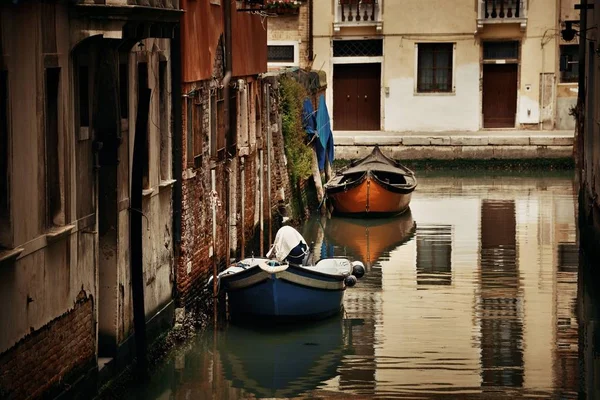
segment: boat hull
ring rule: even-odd
[[[251,318],[272,318],[284,320],[313,319],[322,319],[339,313],[342,307],[345,288],[344,277],[318,273],[301,267],[290,267],[283,271],[274,273],[269,273],[256,267],[235,275],[221,277],[221,284],[225,286],[228,296],[229,312],[232,319]]]
[[[331,202],[335,212],[339,214],[373,214],[390,215],[403,213],[409,206],[412,194],[412,192],[404,193],[391,192],[377,182],[377,180],[367,177],[359,185],[352,187],[345,191],[330,191],[327,195]]]

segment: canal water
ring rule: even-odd
[[[579,349],[578,288],[577,204],[572,173],[454,175],[448,172],[420,173],[419,185],[412,199],[410,213],[394,218],[374,220],[312,218],[300,229],[306,240],[314,243],[316,257],[343,256],[363,261],[368,271],[355,287],[346,290],[343,315],[319,323],[283,328],[228,325],[221,330],[202,333],[191,344],[174,352],[155,372],[148,386],[130,391],[132,399],[341,398],[576,398],[581,390],[580,365],[584,365]]]

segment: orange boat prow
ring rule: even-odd
[[[396,193],[388,191],[375,180],[368,176],[363,182],[358,185],[343,192],[334,193],[329,195],[334,204],[334,207],[337,212],[346,214],[369,213],[375,213],[396,214],[404,212],[409,205],[412,193]]]

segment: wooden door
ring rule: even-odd
[[[484,128],[515,128],[515,123],[517,100],[518,70],[518,64],[484,64],[483,69],[483,122]]]
[[[378,62],[374,64],[342,64],[334,65],[334,103],[333,107],[334,129],[339,130],[380,130],[380,86],[381,66]]]
[[[357,98],[358,104],[357,129],[362,130],[379,130],[381,126],[380,117],[380,76],[381,64],[376,63],[372,64],[364,64],[360,66],[360,70],[357,76]]]
[[[355,65],[347,64],[343,65],[334,65],[334,91],[333,95],[334,107],[333,115],[334,121],[334,128],[337,130],[357,130],[357,100],[358,90],[356,78],[357,69]]]

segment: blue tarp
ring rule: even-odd
[[[303,128],[311,138],[316,132],[316,116],[313,108],[312,103],[309,98],[305,98],[303,105]]]
[[[332,163],[334,159],[334,142],[330,124],[330,120],[326,104],[324,95],[320,95],[319,105],[315,114],[310,99],[306,98],[303,104],[303,127],[309,136],[316,134],[319,140],[316,141],[315,145],[318,161],[319,170],[324,170],[326,160]]]

